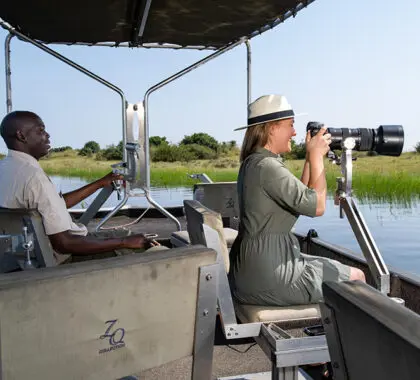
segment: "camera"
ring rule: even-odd
[[[327,128],[326,133],[331,134],[331,139],[330,150],[339,150],[343,149],[342,143],[347,138],[353,138],[355,141],[355,145],[354,150],[359,151],[376,151],[379,155],[394,156],[399,156],[401,155],[404,143],[404,131],[402,125],[380,125],[377,129],[359,128]],[[310,132],[312,137],[317,134],[324,125],[323,123],[312,121],[307,124],[306,130]]]

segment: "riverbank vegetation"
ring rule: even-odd
[[[239,149],[235,141],[219,143],[212,137],[204,133],[200,133],[185,137],[178,145],[168,143],[165,137],[154,136],[150,138],[151,174],[151,185],[158,187],[189,187],[198,181],[188,176],[197,173],[206,173],[213,181],[236,181],[239,165]],[[369,199],[389,201],[408,202],[413,199],[418,199],[420,192],[420,143],[419,148],[412,152],[403,153],[400,157],[379,156],[371,152],[356,152],[357,158],[354,162],[353,175],[353,189],[356,196],[360,199]],[[90,180],[101,177],[111,170],[110,165],[122,160],[122,143],[109,146],[102,150],[96,142],[92,141],[87,143],[79,150],[68,147],[53,148],[48,157],[41,160],[41,165],[49,175],[57,175],[65,177],[78,177]],[[304,164],[305,148],[303,143],[293,143],[292,152],[285,156],[285,163],[295,175],[300,176]],[[334,193],[336,186],[336,178],[341,176],[340,167],[325,160],[326,169],[329,192]]]
[[[415,153],[404,153],[399,157],[373,156],[360,156],[353,164],[353,189],[358,198],[392,201],[408,201],[419,196],[420,192],[420,155]],[[223,157],[212,160],[196,160],[188,162],[151,162],[151,186],[164,187],[191,186],[198,181],[193,179],[187,175],[197,173],[205,173],[215,181],[236,181],[239,165],[239,158],[235,157]],[[66,177],[79,177],[91,180],[102,176],[110,171],[110,165],[119,161],[103,161],[90,157],[79,156],[74,150],[58,153],[53,153],[46,159],[41,160],[41,165],[49,175],[58,175]],[[325,160],[329,192],[334,192],[336,187],[336,178],[340,176],[340,167]],[[295,175],[300,176],[303,166],[304,160],[286,160],[286,164]]]

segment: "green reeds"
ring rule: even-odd
[[[400,157],[386,157],[382,156],[370,157],[360,157],[354,162],[353,171],[353,193],[361,202],[380,201],[395,203],[402,203],[406,205],[419,198],[420,190],[420,155],[412,153],[405,153]],[[187,175],[197,173],[205,173],[212,179],[219,182],[228,181],[236,181],[239,165],[238,160],[222,158],[217,160],[203,160],[186,163],[151,163],[151,185],[158,187],[189,187],[198,182]],[[90,180],[98,178],[110,172],[112,161],[97,161],[93,158],[82,157],[70,152],[52,154],[49,158],[41,160],[41,165],[48,174],[66,177],[78,177]],[[336,178],[341,176],[340,167],[326,161],[325,166],[329,193],[334,194],[336,187]],[[304,161],[298,161],[286,161],[286,164],[295,175],[300,177]]]

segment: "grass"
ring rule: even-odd
[[[412,153],[405,153],[399,157],[373,156],[375,157],[361,156],[353,163],[353,187],[355,195],[362,200],[374,200],[401,203],[406,203],[418,198],[420,193],[420,154]],[[239,166],[238,159],[233,157],[226,157],[215,160],[203,160],[186,163],[179,162],[173,163],[151,163],[151,186],[165,187],[190,186],[197,181],[190,178],[186,174],[205,173],[215,181],[236,181]],[[102,176],[109,172],[112,161],[96,161],[95,159],[78,156],[74,151],[63,152],[51,154],[48,158],[41,160],[41,165],[48,174],[69,177],[79,177],[91,180]],[[330,192],[334,192],[336,187],[336,177],[341,176],[339,166],[326,162],[327,181]],[[303,160],[290,160],[285,163],[295,175],[300,176],[303,165]]]

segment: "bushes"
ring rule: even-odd
[[[98,143],[94,141],[88,141],[84,146],[79,152],[79,155],[84,156],[91,156],[96,153],[100,152],[100,147]]]
[[[116,146],[112,144],[112,145],[107,146],[107,148],[97,153],[96,158],[98,160],[122,160],[123,156],[123,145],[121,140],[120,143]]]
[[[0,159],[2,159],[6,156],[5,155],[0,153]]]
[[[49,151],[54,153],[61,152],[72,150],[72,147],[68,146],[64,146],[64,147],[53,148]]]
[[[152,149],[151,150],[151,160],[157,162],[161,161],[168,162],[173,162],[177,161],[178,154],[177,149],[178,151],[178,147],[174,145],[162,145],[156,148]]]
[[[222,157],[236,158],[239,154],[239,150],[234,140],[220,143],[215,139],[206,133],[196,133],[189,136],[185,136],[179,145],[170,144],[165,137],[157,136],[153,136],[149,138],[151,160],[157,162],[173,162],[177,161],[184,162],[188,162],[196,160],[213,160]],[[123,149],[122,140],[117,146],[111,145],[102,150],[97,142],[89,140],[79,152],[78,155],[91,157],[96,155],[96,160],[122,160],[123,154]],[[71,148],[69,147],[64,147],[58,149]]]
[[[283,158],[287,160],[287,159],[291,160],[296,159],[305,159],[306,155],[306,147],[304,142],[300,142],[298,145],[293,139],[291,142],[291,148],[292,148],[291,152],[283,154]]]
[[[184,136],[184,138],[180,143],[180,145],[198,145],[210,148],[210,149],[215,151],[219,148],[219,144],[216,139],[215,139],[211,136],[205,133],[195,133],[190,136]]]
[[[149,138],[149,145],[152,146],[168,145],[169,144],[165,137],[155,136],[153,136]]]
[[[415,151],[416,153],[420,153],[420,142],[417,142],[415,146]]]
[[[195,144],[189,145],[182,145],[178,146],[174,145],[161,145],[155,148],[151,148],[151,160],[155,162],[171,162],[180,161],[187,162],[195,160],[206,159],[213,159],[217,157],[217,153],[209,148]]]

